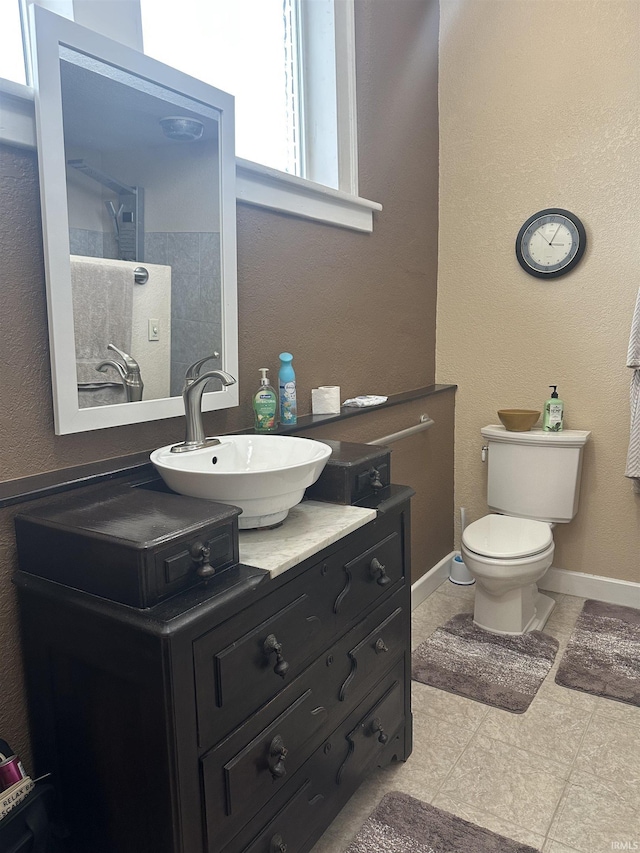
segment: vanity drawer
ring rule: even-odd
[[[388,686],[353,729],[346,735],[347,749],[346,755],[337,773],[337,784],[348,784],[350,780],[361,778],[364,770],[370,765],[374,763],[404,721],[405,692],[404,661],[400,661],[391,674],[391,684],[388,679],[384,681]]]
[[[201,532],[156,553],[154,557],[154,568],[156,597],[158,601],[173,595],[201,581],[197,573],[201,563],[199,556],[203,548],[209,549],[208,562],[216,573],[237,563],[237,557],[234,546],[235,534],[232,523],[215,528],[205,529]]]
[[[317,481],[306,489],[306,499],[317,500],[346,505],[355,504],[364,499],[381,494],[390,483],[390,449],[384,447],[325,439],[320,440],[331,447],[332,453]]]
[[[201,768],[208,835],[215,834],[218,843],[224,843],[242,828],[252,815],[283,787],[308,758],[317,744],[319,738],[312,739],[328,721],[328,710],[318,703],[317,692],[310,688],[296,698],[288,708],[254,737],[238,752],[227,760],[223,759],[229,748],[224,742],[201,760]]]
[[[328,609],[313,591],[301,593],[297,584],[285,598],[279,595],[280,605],[267,620],[262,617],[271,611],[268,601],[259,603],[248,609],[242,617],[231,620],[223,630],[214,630],[194,642],[194,658],[199,746],[204,749],[211,747],[235,726],[273,697],[295,678],[310,659],[328,642],[332,632],[332,619]]]
[[[375,543],[370,545],[354,556],[353,552],[344,554],[341,569],[343,583],[341,592],[336,597],[333,608],[339,624],[345,624],[389,593],[403,577],[403,539],[399,523],[392,528],[383,527]]]
[[[311,779],[307,778],[296,792],[276,814],[272,820],[249,846],[243,849],[245,853],[279,853],[300,850],[321,820],[323,815],[323,807],[326,803],[326,797],[316,792],[318,786],[314,786]]]
[[[362,640],[347,652],[351,667],[351,671],[341,686],[339,694],[340,701],[346,701],[355,693],[359,692],[368,682],[379,677],[381,672],[404,648],[407,631],[407,621],[411,618],[406,608],[398,607],[385,618]]]

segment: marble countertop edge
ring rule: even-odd
[[[274,578],[376,518],[377,513],[374,509],[314,501],[305,501],[291,509],[288,516],[280,527],[269,530],[240,530],[239,541],[240,559],[242,563],[264,569]]]

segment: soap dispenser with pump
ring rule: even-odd
[[[553,389],[551,396],[545,403],[544,407],[543,424],[543,431],[548,432],[558,432],[563,430],[564,408],[564,403],[559,398],[556,384],[548,386]]]
[[[265,433],[274,432],[277,427],[277,415],[278,401],[276,391],[269,383],[267,376],[268,368],[260,368],[261,378],[259,387],[253,398],[253,405],[255,420],[255,431],[258,433]]]

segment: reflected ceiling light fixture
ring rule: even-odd
[[[160,124],[166,137],[176,140],[185,141],[195,141],[202,137],[204,130],[204,123],[197,119],[183,116],[170,116],[160,119]]]

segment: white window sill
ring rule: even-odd
[[[236,193],[238,202],[258,206],[355,230],[373,232],[373,213],[382,209],[381,204],[331,188],[242,159],[236,158]]]
[[[0,142],[25,148],[36,148],[36,137],[34,111],[34,90],[27,86],[0,78]]]
[[[334,189],[242,159],[236,158],[237,202],[257,206],[362,232],[373,232],[373,211],[380,211],[383,207],[378,203]],[[19,147],[36,149],[36,138],[34,114],[34,92],[32,88],[5,80],[0,80],[0,142]]]

